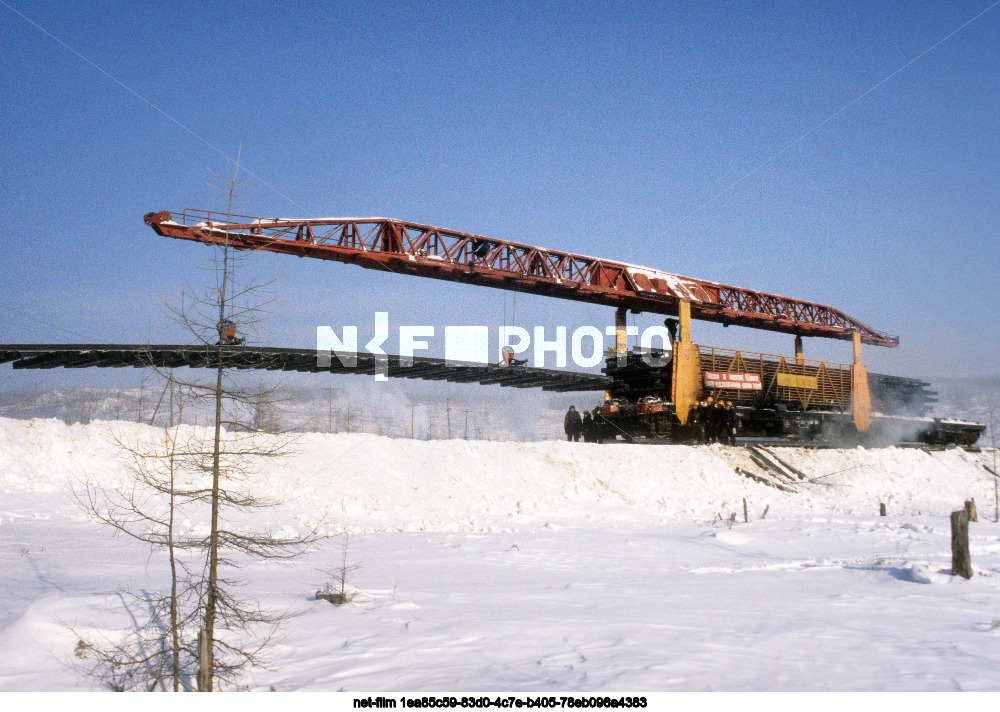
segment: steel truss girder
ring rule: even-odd
[[[251,249],[355,264],[362,267],[518,291],[666,315],[678,315],[680,301],[690,301],[692,318],[798,335],[850,340],[856,330],[865,344],[896,347],[899,339],[878,331],[832,307],[743,288],[671,274],[648,268],[386,218],[265,219],[186,210],[177,223],[168,211],[147,214],[144,219],[158,235],[216,245],[228,244],[237,249]]]

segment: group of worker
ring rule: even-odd
[[[705,444],[718,443],[734,446],[738,425],[737,412],[731,400],[716,399],[711,395],[692,407],[689,421],[695,442]],[[603,425],[607,422],[595,408],[593,416],[590,411],[585,410],[582,415],[571,405],[564,418],[564,430],[568,441],[577,442],[582,438],[584,442],[602,442]]]
[[[584,410],[583,415],[578,412],[574,406],[570,406],[564,418],[564,430],[568,441],[577,442],[582,438],[584,442],[593,442],[598,443],[602,442],[600,426],[604,423],[603,417],[595,410],[593,416],[588,410]]]
[[[705,400],[692,407],[690,422],[694,425],[695,441],[705,444],[717,442],[723,444],[734,445],[738,424],[737,413],[731,400],[716,399],[709,395]]]

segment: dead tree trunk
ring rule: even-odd
[[[952,573],[967,579],[972,578],[972,571],[968,539],[968,526],[969,520],[967,511],[963,509],[951,513],[952,555]]]
[[[198,691],[211,691],[212,675],[212,662],[209,657],[209,652],[211,648],[210,641],[207,633],[204,629],[200,629],[198,637],[198,658],[199,664],[197,680],[197,687]]]

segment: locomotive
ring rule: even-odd
[[[851,365],[696,345],[700,383],[697,399],[689,407],[684,423],[671,396],[675,371],[672,350],[651,350],[609,354],[602,371],[612,379],[603,402],[594,408],[597,438],[607,441],[620,437],[628,441],[654,439],[685,443],[699,440],[699,426],[692,412],[702,400],[711,397],[717,402],[731,401],[736,411],[737,435],[746,438],[764,438],[795,443],[884,446],[912,442],[930,445],[974,445],[986,426],[971,422],[928,417],[937,395],[926,381],[873,373],[867,375],[871,409],[869,426],[863,432],[857,428],[852,410],[854,380]]]

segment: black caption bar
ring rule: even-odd
[[[549,709],[562,708],[585,709],[642,709],[647,707],[647,698],[642,696],[550,695],[546,696],[508,695],[494,697],[485,695],[477,696],[432,696],[410,697],[404,696],[397,698],[381,696],[373,697],[358,697],[353,700],[353,709],[446,709],[453,708],[476,709],[498,708],[507,709]]]

